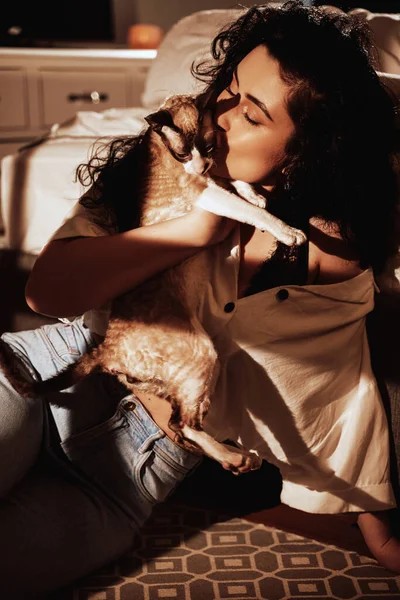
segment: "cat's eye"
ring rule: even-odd
[[[176,159],[182,162],[184,162],[188,161],[192,158],[191,153],[184,152],[186,153],[181,153],[175,152]]]

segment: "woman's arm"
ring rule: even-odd
[[[97,237],[79,237],[52,241],[45,246],[35,264],[26,286],[26,300],[31,309],[42,314],[54,317],[78,315],[88,310],[100,307],[108,301],[136,286],[155,275],[179,263],[198,252],[203,248],[223,240],[233,228],[235,222],[196,208],[186,215],[178,218],[114,235]]]

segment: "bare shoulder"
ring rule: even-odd
[[[314,218],[310,220],[309,239],[309,278],[308,283],[322,284],[337,283],[350,279],[361,273],[363,270],[360,266],[359,257],[339,233],[337,226],[332,225],[327,223],[321,219]]]

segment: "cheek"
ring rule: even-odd
[[[226,158],[226,165],[230,176],[234,179],[239,179],[249,183],[256,183],[265,181],[274,170],[281,159],[283,154],[283,149],[280,144],[278,149],[272,142],[267,144],[265,140],[258,141],[254,139],[251,143],[243,144],[230,148]]]

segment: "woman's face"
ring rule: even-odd
[[[285,155],[285,145],[294,131],[294,126],[286,108],[286,98],[290,88],[281,78],[279,71],[279,63],[271,57],[264,46],[258,46],[247,55],[238,65],[230,85],[217,98],[214,117],[217,128],[217,149],[213,156],[215,163],[212,169],[212,174],[231,179],[240,180],[250,183],[258,183],[267,188],[274,185],[274,171]]]

